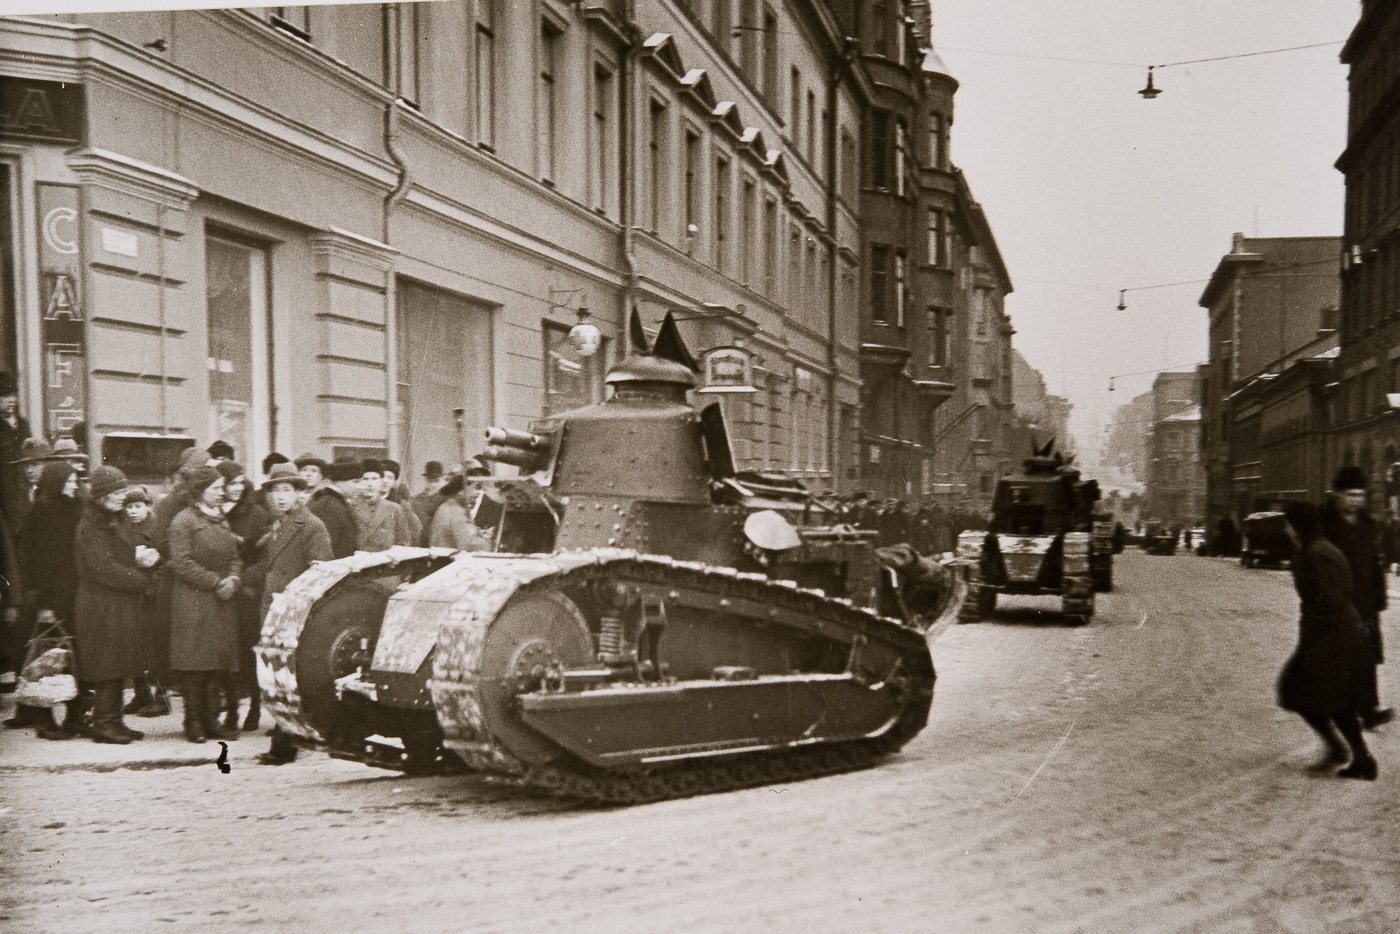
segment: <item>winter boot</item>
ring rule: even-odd
[[[186,672],[182,686],[183,700],[183,730],[185,738],[192,743],[203,743],[207,741],[207,733],[204,727],[205,713],[204,713],[207,677],[205,672]]]
[[[94,703],[93,691],[91,685],[80,682],[78,695],[68,702],[62,728],[67,732],[75,736],[89,736],[91,720],[90,716]]]
[[[95,743],[127,745],[133,740],[121,726],[121,708],[123,692],[123,681],[104,681],[94,684],[94,703],[90,736]]]
[[[60,741],[72,739],[73,735],[60,727],[55,719],[52,708],[34,708],[38,711],[36,723],[36,737],[51,741]]]
[[[260,690],[254,689],[250,694],[248,710],[242,725],[242,730],[246,732],[255,731],[259,728],[260,722]]]
[[[218,716],[225,693],[227,677],[224,672],[206,673],[208,677],[205,693],[205,706],[201,722],[205,735],[211,739],[220,740],[236,740],[240,735],[235,725],[234,729],[227,729],[219,723]]]
[[[123,708],[123,715],[136,715],[145,707],[153,702],[153,696],[150,684],[145,677],[138,677],[133,680],[133,697]]]

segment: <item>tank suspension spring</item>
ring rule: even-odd
[[[600,660],[606,664],[617,664],[627,656],[624,652],[625,639],[623,623],[620,617],[615,615],[603,615],[601,619],[600,629],[598,639],[598,649]]]

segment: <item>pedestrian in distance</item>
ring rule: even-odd
[[[18,554],[13,538],[20,525],[21,514],[28,506],[27,484],[22,466],[15,463],[23,457],[22,449],[23,441],[31,436],[30,425],[18,412],[17,384],[12,373],[0,369],[0,572],[4,579],[0,584],[0,604],[7,638],[0,640],[0,652],[7,657],[0,660],[0,691],[11,692],[15,688],[16,674],[23,661],[23,644],[17,644],[16,634],[23,615],[24,588],[20,579]]]
[[[195,501],[172,520],[170,528],[170,557],[166,566],[172,578],[171,595],[170,668],[183,677],[184,735],[191,743],[202,743],[209,739],[236,740],[238,732],[224,729],[217,721],[218,703],[239,668],[238,617],[234,600],[241,582],[240,540],[229,526],[222,508],[225,486],[224,477],[213,467],[200,467],[191,472],[187,479]]]
[[[421,529],[419,544],[426,545],[433,516],[446,497],[441,492],[448,478],[445,474],[442,463],[432,459],[425,464],[423,475],[425,482],[424,489],[412,497],[411,508],[417,519]]]
[[[74,554],[78,579],[74,616],[77,679],[91,687],[94,699],[90,737],[97,743],[126,744],[144,735],[122,722],[122,701],[125,682],[141,675],[146,669],[149,634],[149,600],[154,594],[154,552],[140,558],[123,531],[125,501],[129,485],[123,472],[105,464],[94,469],[90,479],[90,496],[77,530]]]
[[[259,562],[247,571],[247,583],[257,587],[259,594],[258,619],[266,618],[275,596],[315,562],[330,560],[334,557],[329,533],[323,523],[301,502],[300,494],[307,483],[290,464],[273,465],[261,487],[272,516],[271,528],[258,543]],[[297,749],[289,737],[274,728],[270,750],[258,758],[264,764],[280,765],[294,760]]]
[[[1387,606],[1387,586],[1380,539],[1381,530],[1367,509],[1369,483],[1365,474],[1359,467],[1347,466],[1337,471],[1323,513],[1323,533],[1347,560],[1352,580],[1351,597],[1367,632],[1375,665],[1384,663],[1380,614]],[[1379,707],[1378,692],[1359,708],[1364,727],[1372,729],[1390,721],[1395,716],[1392,709]]]
[[[1369,640],[1351,596],[1351,573],[1343,554],[1323,535],[1321,511],[1309,502],[1290,502],[1285,509],[1289,533],[1297,546],[1291,569],[1300,601],[1299,642],[1277,681],[1279,706],[1298,713],[1326,744],[1325,756],[1312,768],[1323,772],[1347,761],[1349,751],[1351,763],[1337,772],[1338,776],[1374,780],[1379,770],[1366,745],[1358,712],[1375,693],[1375,672]],[[1346,745],[1336,738],[1339,731]]]

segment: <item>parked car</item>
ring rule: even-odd
[[[1243,521],[1243,542],[1240,561],[1244,567],[1280,567],[1291,560],[1294,550],[1293,542],[1287,533],[1286,520],[1282,512],[1264,511],[1249,514]]]
[[[1150,519],[1143,534],[1143,547],[1146,553],[1154,555],[1175,555],[1179,539],[1178,530],[1164,522]]]

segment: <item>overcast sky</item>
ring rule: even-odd
[[[1341,45],[1158,69],[1154,80],[1162,95],[1149,101],[1135,93],[1146,84],[1146,66],[1346,39],[1360,12],[1359,0],[933,0],[934,45],[959,83],[951,151],[987,214],[1015,288],[1006,305],[1017,331],[1013,344],[1045,375],[1051,392],[1067,395],[1074,404],[1073,427],[1085,455],[1106,426],[1111,410],[1151,386],[1152,374],[1117,378],[1110,393],[1109,376],[1192,364],[1206,357],[1205,312],[1197,303],[1205,283],[1127,292],[1127,311],[1117,311],[1118,289],[1208,279],[1237,230],[1252,236],[1336,236],[1342,233],[1344,186],[1334,163],[1345,147],[1346,71],[1338,59]]]

